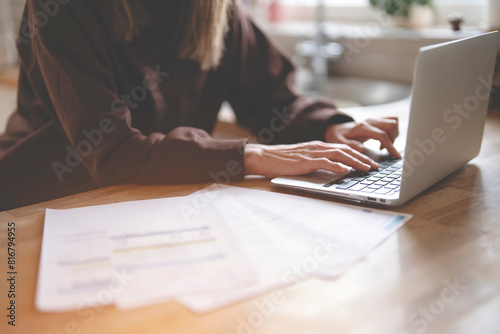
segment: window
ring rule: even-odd
[[[280,2],[287,5],[298,6],[311,6],[316,5],[319,1],[323,1],[326,5],[331,6],[368,6],[368,0],[280,0]],[[463,4],[478,5],[486,5],[489,0],[434,0],[436,6],[445,5],[459,5]]]
[[[323,0],[326,5],[331,6],[365,6],[368,4],[368,0]],[[318,0],[281,0],[283,4],[291,5],[306,6],[310,6],[318,4]]]
[[[322,1],[328,7],[327,12],[327,18],[332,21],[343,22],[362,22],[367,20],[370,16],[370,10],[369,0],[277,0],[285,6],[288,7],[287,18],[291,20],[307,20],[314,19],[314,12],[313,8]],[[465,18],[465,24],[468,26],[478,26],[486,22],[488,13],[488,0],[434,0],[437,16],[436,24],[441,25],[446,25],[448,15],[456,11],[462,13]],[[268,4],[271,0],[259,0]]]

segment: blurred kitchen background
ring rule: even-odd
[[[341,108],[378,105],[400,101],[409,98],[415,57],[420,47],[427,45],[474,35],[500,27],[500,0],[244,0],[249,12],[263,29],[275,38],[292,57],[297,67],[297,88],[310,95],[323,95],[334,99]],[[25,0],[0,0],[0,133],[4,129],[8,116],[15,107],[17,72],[17,60],[15,41],[19,28]],[[229,124],[235,119],[226,105],[221,115],[221,121]],[[47,3],[58,0],[39,0]],[[500,81],[499,76],[493,80]]]

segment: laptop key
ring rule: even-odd
[[[374,183],[375,182],[371,181],[366,180],[359,183],[365,185],[370,185]]]
[[[355,177],[365,177],[371,174],[367,173],[369,172],[354,171],[347,175],[349,175],[349,176],[354,178]]]
[[[367,186],[359,183],[357,184],[352,186],[348,188],[348,190],[357,191],[359,191],[365,188]]]
[[[335,188],[338,189],[346,189],[358,183],[359,182],[348,180],[350,181],[346,181],[341,184],[336,186]]]
[[[378,181],[373,184],[379,186],[384,186],[388,184],[389,182]]]

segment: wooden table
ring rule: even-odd
[[[339,279],[328,281],[316,279],[303,282],[295,288],[284,288],[282,300],[266,312],[255,306],[269,295],[259,296],[205,315],[196,315],[175,302],[171,302],[122,312],[111,306],[79,313],[44,314],[36,312],[34,305],[45,208],[59,209],[134,200],[185,195],[202,188],[208,184],[172,186],[141,186],[125,185],[109,187],[40,204],[0,213],[1,266],[4,276],[7,271],[6,248],[7,222],[15,222],[17,243],[16,327],[7,326],[6,309],[8,305],[6,279],[2,276],[0,333],[46,334],[73,333],[111,334],[118,333],[183,333],[258,334],[392,333],[500,333],[500,115],[491,113],[488,117],[483,147],[479,157],[396,211],[413,214],[414,218],[401,230],[370,255],[366,261],[356,265]],[[253,179],[234,185],[274,191],[266,179]]]

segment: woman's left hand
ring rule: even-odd
[[[332,143],[340,143],[348,145],[359,152],[363,152],[364,148],[363,143],[370,139],[374,139],[380,141],[380,149],[386,148],[391,155],[398,158],[402,157],[396,149],[393,144],[399,133],[397,117],[387,117],[389,118],[369,119],[361,123],[351,122],[338,124],[334,124],[328,127],[325,134],[325,141]]]

